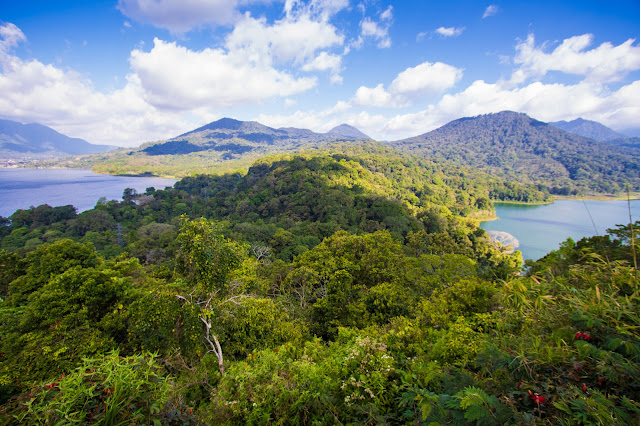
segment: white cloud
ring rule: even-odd
[[[274,96],[287,96],[305,91],[316,85],[316,78],[295,78],[285,72],[279,71],[260,61],[249,60],[244,53],[226,52],[220,49],[205,49],[201,51],[193,51],[179,45],[155,39],[153,49],[149,52],[134,50],[131,54],[130,62],[132,70],[139,76],[145,99],[157,108],[190,110],[194,108],[205,107],[217,109],[230,107],[241,104],[256,103]]]
[[[383,21],[387,21],[392,19],[393,17],[393,12],[392,14],[393,7],[390,5],[380,16],[380,17]]]
[[[510,110],[526,113],[532,117],[544,121],[570,120],[580,117],[597,121],[613,128],[623,128],[634,122],[640,114],[640,81],[633,82],[612,93],[601,86],[585,82],[573,85],[533,83],[519,88],[513,88],[497,83],[487,83],[478,79],[460,93],[444,95],[441,100],[416,113],[400,114],[388,119],[381,132],[382,138],[399,139],[428,132],[457,118]]]
[[[236,19],[238,14],[237,10],[238,0],[118,0],[117,8],[126,16],[131,19],[140,22],[154,25],[154,26],[167,29],[174,33],[183,33],[195,28],[206,24],[217,25],[227,25],[233,23]]]
[[[414,67],[410,67],[399,73],[386,91],[381,83],[374,88],[360,87],[352,100],[354,105],[384,107],[401,107],[409,105],[422,96],[431,93],[438,93],[453,87],[462,77],[463,73],[461,69],[439,62],[433,63],[425,62]]]
[[[166,29],[172,32],[181,34],[202,26],[235,25],[243,16],[242,10],[250,5],[258,3],[270,3],[275,0],[118,0],[117,8],[126,16],[133,20]],[[305,2],[297,0],[286,0],[283,9],[288,19],[297,20],[301,16],[311,17],[315,20],[327,21],[331,17],[348,6],[348,0],[312,0]]]
[[[320,71],[331,70],[336,71],[340,69],[342,57],[340,55],[330,54],[326,52],[322,52],[312,60],[303,66],[301,70],[308,71]]]
[[[335,14],[349,6],[349,0],[312,0],[306,3],[300,0],[286,0],[285,3],[284,10],[288,17],[290,17],[302,14],[320,18],[325,21]]]
[[[389,87],[389,91],[393,94],[396,94],[411,98],[421,95],[428,92],[441,92],[454,86],[462,77],[463,73],[462,69],[440,62],[433,63],[425,62],[414,67],[410,67],[398,74]]]
[[[341,84],[343,80],[340,75],[342,60],[341,55],[331,54],[323,51],[311,61],[306,64],[302,67],[302,71],[322,71],[331,70],[331,74],[330,81],[334,84]]]
[[[385,11],[380,14],[380,21],[377,22],[366,16],[360,23],[361,30],[360,35],[360,39],[355,42],[353,46],[360,47],[362,44],[365,37],[372,37],[378,41],[377,47],[382,48],[387,48],[391,47],[391,39],[389,35],[389,30],[393,16],[392,10],[394,9],[390,5]]]
[[[485,9],[485,10],[482,17],[483,19],[488,17],[496,15],[498,11],[498,6],[494,4],[490,5]]]
[[[11,49],[18,46],[21,43],[27,40],[25,35],[18,27],[11,23],[7,23],[0,26],[0,35],[2,38],[0,41],[0,59],[4,59]]]
[[[430,33],[426,32],[419,32],[416,37],[416,41],[418,42],[422,40],[426,36]]]
[[[384,88],[382,83],[373,88],[369,88],[365,86],[362,86],[358,88],[352,100],[352,104],[360,106],[387,107],[398,107],[403,105],[388,92]]]
[[[444,37],[456,37],[462,34],[465,29],[465,27],[439,27],[434,31],[438,34]]]
[[[189,129],[191,121],[197,121],[197,117],[211,115],[211,110],[247,103],[256,103],[273,96],[285,96],[307,90],[316,84],[315,78],[295,78],[264,64],[247,61],[245,56],[226,52],[220,49],[206,49],[202,51],[193,51],[179,45],[156,39],[152,51],[133,50],[130,61],[132,71],[122,89],[105,94],[95,90],[90,81],[78,73],[34,60],[23,60],[10,54],[9,50],[27,39],[17,27],[10,25],[0,26],[0,54],[2,69],[0,76],[0,116],[18,121],[39,122],[74,136],[81,137],[95,143],[131,145],[147,140],[169,137]]]
[[[524,82],[528,77],[541,77],[552,71],[559,71],[564,73],[585,76],[588,81],[604,83],[622,80],[628,72],[640,69],[640,46],[633,46],[635,40],[630,39],[617,46],[607,42],[589,50],[585,50],[593,43],[593,35],[586,34],[566,39],[550,53],[545,52],[545,45],[536,48],[533,34],[530,34],[527,39],[516,46],[516,54],[513,62],[521,67],[513,75],[512,80],[516,83]]]
[[[50,64],[44,64],[36,60],[22,60],[7,53],[2,53],[2,73],[0,73],[0,117],[23,122],[37,122],[54,127],[58,131],[96,143],[130,146],[146,140],[163,137],[169,134],[176,134],[186,126],[184,120],[157,110],[144,101],[138,79],[133,75],[129,76],[126,86],[122,89],[105,94],[96,91],[88,80],[75,72],[62,70]]]
[[[358,89],[350,102],[351,109],[299,112],[278,118],[279,123],[298,122],[318,131],[324,131],[334,125],[344,122],[356,126],[362,131],[379,140],[396,140],[428,132],[452,120],[464,117],[510,110],[527,113],[531,117],[545,121],[570,120],[580,117],[597,121],[616,129],[633,128],[640,114],[640,81],[628,82],[614,90],[602,82],[622,78],[626,72],[637,69],[635,63],[636,47],[629,41],[616,46],[606,43],[595,49],[585,51],[586,42],[578,43],[573,41],[564,43],[566,55],[575,56],[569,63],[551,61],[546,55],[553,57],[563,50],[555,50],[549,55],[529,41],[530,56],[524,55],[522,47],[517,48],[516,56],[521,55],[514,62],[532,67],[536,72],[523,68],[534,75],[554,70],[564,73],[583,75],[584,80],[574,84],[514,81],[500,81],[493,83],[477,80],[460,92],[447,94],[420,110],[388,116],[370,113],[363,108],[374,106],[381,107],[394,107],[409,106],[412,99],[431,90],[446,90],[458,82],[463,71],[443,63],[424,63],[400,72],[386,90],[382,83],[372,88],[363,86]],[[541,57],[541,60],[523,61],[525,57]],[[602,58],[608,58],[609,64],[604,64]],[[323,123],[329,123],[326,127],[322,127]]]
[[[281,63],[292,62],[298,65],[302,65],[315,56],[316,51],[336,46],[342,46],[344,42],[344,36],[340,34],[334,26],[323,20],[314,20],[311,15],[303,14],[294,18],[290,17],[277,21],[272,25],[268,25],[265,18],[255,19],[247,15],[238,23],[231,34],[227,37],[226,46],[229,51],[241,53],[249,60],[255,62],[270,63],[274,60]]]

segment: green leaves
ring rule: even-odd
[[[240,265],[248,250],[248,246],[224,238],[215,222],[202,218],[195,220],[190,220],[182,215],[181,220],[181,229],[177,239],[181,246],[177,258],[177,271],[193,286],[206,293],[215,292],[226,293],[228,277]]]
[[[84,359],[83,364],[72,373],[61,377],[55,381],[44,384],[19,397],[14,403],[14,418],[21,423],[36,424],[55,424],[92,423],[105,425],[146,424],[159,420],[159,414],[168,398],[170,382],[163,376],[155,355],[147,353],[129,357],[120,357],[117,351],[94,359]]]

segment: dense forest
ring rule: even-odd
[[[521,113],[504,111],[499,113],[458,119],[426,134],[390,143],[397,149],[436,160],[452,162],[459,165],[475,167],[513,181],[540,185],[553,195],[585,195],[621,193],[629,184],[634,192],[640,190],[640,164],[637,147],[607,142],[603,142],[566,132],[553,125],[541,122]]]
[[[255,122],[246,122],[224,118],[169,140],[149,142],[136,149],[122,149],[112,152],[37,162],[37,166],[89,168],[95,172],[116,175],[150,175],[181,178],[196,174],[245,173],[252,164],[268,155],[297,154],[313,150],[350,153],[360,149],[375,149],[393,156],[412,155],[429,162],[434,162],[450,171],[460,169],[477,176],[479,170],[507,181],[536,187],[538,191],[557,196],[576,196],[621,195],[629,187],[632,192],[640,194],[640,165],[637,138],[601,141],[577,135],[519,113],[504,111],[499,113],[458,119],[428,133],[399,141],[380,143],[371,140],[356,129],[346,125],[339,126],[328,133],[315,133],[310,130],[291,128],[274,129]]]
[[[376,144],[358,144],[329,153],[319,151],[260,159],[245,173],[186,177],[169,189],[125,190],[121,201],[100,199],[94,208],[78,214],[72,206],[37,206],[0,219],[0,419],[7,424],[512,424],[631,424],[640,421],[640,353],[639,282],[636,270],[635,225],[619,226],[607,235],[564,244],[538,262],[528,262],[523,274],[521,253],[509,254],[486,237],[475,218],[491,213],[493,200],[543,201],[547,195],[536,186],[513,183],[476,171],[398,155]]]

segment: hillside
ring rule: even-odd
[[[451,122],[431,132],[418,136],[390,143],[396,149],[440,161],[449,161],[457,164],[475,167],[511,180],[538,184],[559,195],[603,193],[615,193],[624,189],[625,183],[629,183],[634,191],[640,189],[640,158],[636,149],[620,147],[569,133],[550,125],[531,118],[524,114],[506,111],[499,113],[463,118]]]
[[[571,133],[599,141],[612,141],[618,139],[623,139],[627,137],[599,123],[594,121],[578,118],[568,122],[566,121],[550,122],[549,124]]]
[[[357,129],[347,125],[341,125],[326,133],[316,133],[310,130],[290,127],[275,129],[254,121],[241,121],[229,118],[224,118],[167,140],[149,142],[134,150],[124,150],[83,160],[85,166],[89,165],[94,171],[112,174],[149,174],[180,177],[200,173],[219,173],[248,168],[254,161],[266,155],[281,153],[295,153],[305,149],[321,147],[337,141],[351,142],[369,138]]]
[[[631,264],[636,254],[629,242],[629,226],[611,230],[609,235],[565,242],[559,250],[530,265],[531,276],[520,275],[521,258],[492,245],[476,221],[461,216],[491,207],[486,198],[491,191],[509,191],[518,188],[476,171],[393,155],[389,148],[351,144],[352,153],[272,156],[253,165],[245,175],[197,176],[183,179],[172,188],[124,194],[122,201],[107,201],[78,215],[72,206],[19,209],[0,228],[0,423],[13,424],[221,424],[534,424],[636,424],[640,414],[640,387],[632,378],[640,374],[639,278]]]
[[[82,139],[68,137],[46,126],[37,123],[25,124],[8,120],[0,120],[0,158],[12,159],[64,157],[70,155],[81,155],[109,151],[115,147],[104,145],[94,145]]]

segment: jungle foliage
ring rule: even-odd
[[[246,174],[189,177],[167,190],[125,191],[122,201],[100,201],[95,208],[76,215],[74,208],[41,206],[17,212],[0,225],[0,419],[9,424],[68,423],[137,424],[631,424],[640,420],[639,367],[640,344],[639,283],[635,262],[636,225],[612,229],[609,235],[567,243],[521,273],[521,254],[506,254],[488,240],[472,216],[491,210],[491,190],[510,195],[533,189],[489,178],[358,148],[363,152],[272,157],[257,162]]]

